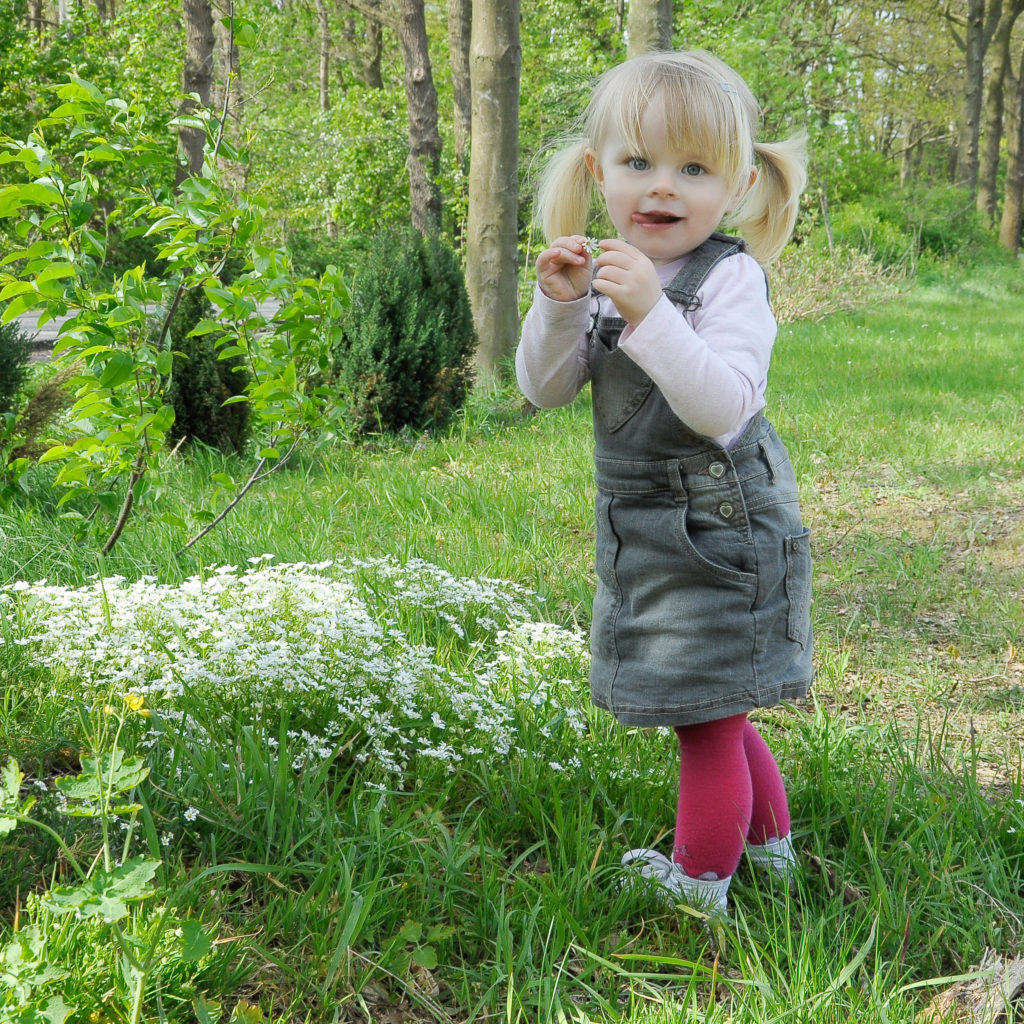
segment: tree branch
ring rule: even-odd
[[[127,492],[118,518],[110,535],[101,550],[102,555],[108,554],[113,548],[127,524],[134,504],[134,488],[145,474],[146,466],[144,457],[141,452],[136,459],[136,463],[129,481]]]
[[[186,542],[175,554],[181,554],[211,532],[240,502],[245,495],[254,485],[285,465],[297,447],[298,439],[295,439],[286,453],[268,470],[261,472],[268,462],[267,457],[261,458],[247,480],[237,493],[219,514],[198,533]]]
[[[397,32],[399,27],[399,19],[398,12],[390,5],[383,5],[379,6],[366,0],[343,0],[345,5],[362,14],[366,17],[379,23]]]

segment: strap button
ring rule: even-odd
[[[708,468],[708,472],[713,478],[718,479],[722,477],[725,473],[726,469],[725,465],[717,461],[711,463]]]
[[[735,510],[733,505],[728,502],[723,502],[719,507],[719,513],[726,519],[730,519],[734,514]]]

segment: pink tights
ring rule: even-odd
[[[733,875],[741,859],[745,840],[760,846],[772,838],[787,836],[790,830],[790,818],[784,784],[770,749],[744,713],[719,720],[675,728],[680,748],[680,785],[673,859],[688,876],[696,878],[709,872],[721,879]]]

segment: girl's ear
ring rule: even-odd
[[[596,151],[588,148],[585,153],[584,158],[587,167],[595,181],[598,188],[603,191],[604,181],[603,170],[599,161]]]
[[[733,197],[731,204],[727,212],[732,212],[756,181],[759,175],[759,170],[755,167],[751,167],[749,178],[745,184],[740,187]]]

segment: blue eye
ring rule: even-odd
[[[649,165],[647,160],[641,157],[629,157],[626,162],[627,166],[631,169],[637,171],[642,171],[648,169]]]
[[[704,167],[696,163],[688,163],[683,169],[684,175],[691,176],[699,176],[705,173]]]

